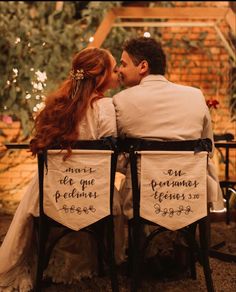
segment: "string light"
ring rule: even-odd
[[[151,36],[151,34],[150,33],[146,31],[147,32],[144,32],[143,36],[147,38],[150,38]]]
[[[89,41],[90,43],[94,41],[94,37],[93,36],[89,38]]]

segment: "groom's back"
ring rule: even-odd
[[[200,90],[192,87],[175,84],[170,82],[161,75],[149,75],[142,79],[141,84],[122,91],[113,97],[114,104],[116,109],[118,129],[120,134],[130,137],[139,137],[153,139],[169,139],[173,140],[194,139],[202,137],[205,119],[209,119],[208,112],[204,97]]]

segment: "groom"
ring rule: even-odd
[[[121,65],[119,69],[121,79],[125,86],[130,87],[113,96],[113,101],[116,111],[117,119],[118,135],[124,138],[126,137],[163,140],[192,140],[202,138],[209,138],[213,141],[213,135],[209,111],[202,93],[199,89],[170,82],[164,76],[166,68],[166,57],[160,44],[155,39],[151,38],[140,37],[127,41],[124,45],[121,60]],[[218,207],[223,209],[223,200],[214,166],[211,161],[208,164],[208,201],[219,203]],[[124,203],[123,207],[124,213],[128,218],[132,218],[133,214],[132,201],[132,189],[130,177],[130,168],[128,167],[124,186],[123,199]]]

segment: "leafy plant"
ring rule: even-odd
[[[33,119],[33,113],[37,111],[41,106],[46,92],[52,90],[68,73],[72,54],[86,46],[88,42],[83,38],[84,32],[80,22],[74,19],[75,11],[74,4],[71,2],[66,3],[64,9],[60,11],[55,10],[55,3],[51,2],[13,2],[0,2],[0,32],[1,36],[0,43],[0,71],[1,75],[0,84],[0,105],[2,114],[8,114],[22,122],[23,137],[28,137],[31,130]]]
[[[76,1],[64,2],[62,10],[56,10],[56,3],[51,1],[40,2],[36,1],[29,2],[11,1],[7,2],[0,2],[0,37],[0,71],[1,75],[0,84],[0,105],[2,117],[10,116],[15,120],[21,120],[23,133],[21,139],[28,139],[31,132],[34,114],[42,107],[45,95],[56,87],[68,74],[72,55],[88,45],[90,36],[92,37],[107,11],[114,6],[122,6],[126,1],[117,1],[108,2],[94,1]],[[162,29],[152,27],[148,29],[152,36],[162,41],[164,47],[171,50],[181,48],[186,51],[180,63],[180,69],[187,68],[189,63],[188,53],[196,52],[205,54],[211,59],[211,50],[203,45],[208,32],[203,31],[197,40],[191,40],[187,35],[177,40],[174,36],[166,41],[162,40]],[[119,61],[123,40],[143,34],[145,28],[135,28],[113,27],[102,47],[110,49]],[[236,113],[235,72],[231,81],[230,106],[233,119],[235,121]],[[150,1],[148,5],[152,7],[161,6],[170,7],[175,6],[175,1]],[[171,68],[174,61],[173,54],[169,54],[168,59]]]

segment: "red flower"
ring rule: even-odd
[[[206,101],[206,103],[210,110],[210,108],[212,108],[217,109],[219,104],[220,103],[216,100],[214,99],[210,99]]]
[[[12,124],[13,122],[12,117],[8,115],[3,115],[2,117],[2,121],[7,124]]]

